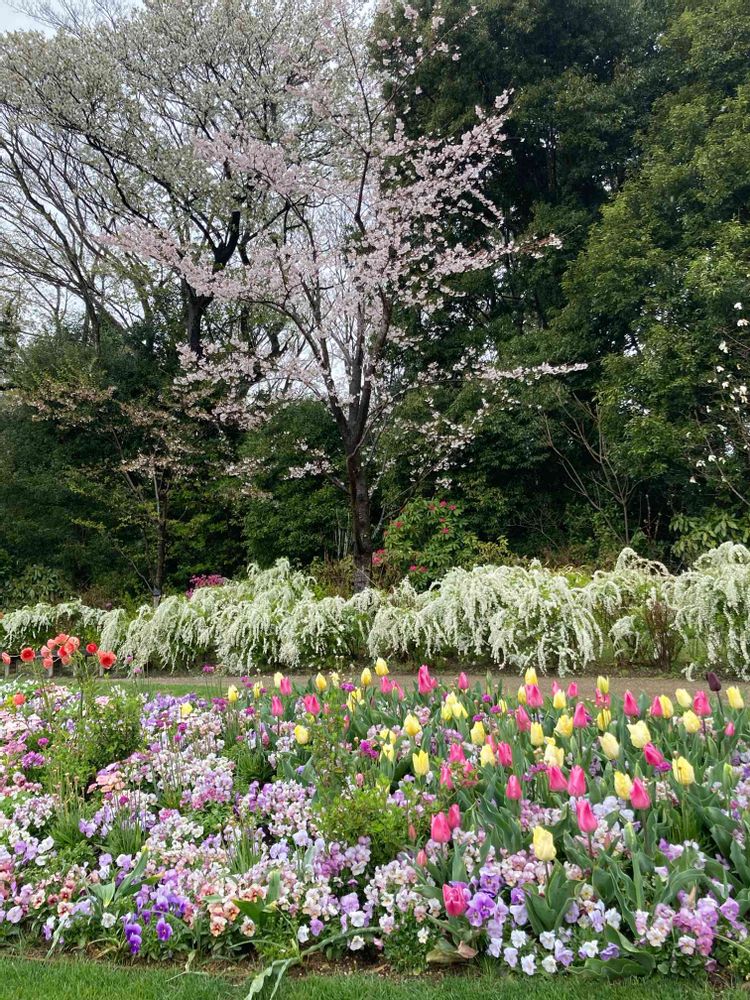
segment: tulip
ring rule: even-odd
[[[501,765],[507,767],[512,765],[513,761],[513,756],[512,749],[509,743],[505,742],[501,742],[496,749],[498,760]]]
[[[291,681],[289,677],[283,677],[279,685],[279,690],[281,695],[288,696],[292,694],[292,686]]]
[[[94,655],[98,650],[98,645],[94,642],[86,644],[86,652],[90,655]]]
[[[609,726],[612,720],[611,712],[607,709],[604,709],[597,714],[597,726],[600,731],[604,732]]]
[[[599,737],[599,742],[603,752],[609,761],[616,760],[620,754],[620,748],[619,743],[615,736],[611,733],[606,733]]]
[[[741,710],[744,706],[744,701],[740,690],[735,686],[730,686],[726,692],[728,702],[730,707],[735,710]]]
[[[674,713],[673,703],[669,697],[665,695],[661,695],[659,699],[662,709],[662,713],[664,718],[668,719],[672,717]]]
[[[303,702],[305,711],[314,716],[316,716],[320,713],[321,707],[317,697],[313,694],[304,695]]]
[[[362,671],[360,677],[360,682],[362,687],[365,688],[372,684],[372,674],[369,668],[365,667]]]
[[[11,662],[11,658],[9,654],[5,651],[3,651],[1,655],[2,661],[5,665],[9,665]]]
[[[381,694],[386,695],[390,695],[394,689],[394,685],[387,676],[382,676],[380,679],[380,690]]]
[[[633,783],[630,777],[626,773],[619,771],[615,771],[614,778],[614,786],[616,794],[622,799],[626,801],[630,799],[631,794],[633,787]]]
[[[14,694],[12,699],[13,703],[16,707],[21,707],[26,702],[26,698],[23,693],[18,693]]]
[[[568,685],[567,692],[567,697],[572,700],[576,699],[578,696],[578,686],[576,682],[572,682]]]
[[[54,663],[52,657],[45,657],[42,661],[43,668],[48,670],[52,670]]]
[[[535,668],[531,667],[525,671],[524,678],[524,683],[527,685],[538,685],[538,676]]]
[[[684,688],[680,688],[675,691],[675,696],[681,708],[686,709],[692,707],[692,699],[688,691]]]
[[[382,658],[377,658],[375,665],[375,672],[378,677],[384,677],[389,673],[389,669],[386,661]]]
[[[695,779],[695,773],[693,767],[686,758],[682,756],[678,756],[673,762],[672,769],[675,780],[680,784],[684,786],[688,786],[694,783]]]
[[[391,744],[387,744],[382,748],[381,752],[381,756],[390,762],[393,762],[395,758],[395,749]]]
[[[555,732],[562,737],[569,738],[573,732],[573,721],[569,715],[565,714],[560,716],[555,727]]]
[[[566,696],[564,692],[560,689],[554,693],[553,700],[553,708],[557,710],[561,710],[565,708],[566,704]]]
[[[464,691],[468,690],[469,686],[469,681],[467,676],[464,672],[460,672],[457,683],[459,690]]]
[[[420,849],[416,856],[416,861],[417,865],[423,867],[427,864],[428,858],[425,849]]]
[[[318,673],[315,679],[315,685],[318,692],[322,694],[327,688],[328,684],[324,676],[320,673]]]
[[[694,734],[700,731],[702,723],[696,714],[691,710],[687,710],[682,717],[682,721],[685,731],[690,734]]]
[[[582,767],[576,764],[571,770],[568,782],[568,793],[573,797],[577,797],[585,795],[586,791],[586,778]]]
[[[637,777],[633,779],[630,801],[634,808],[642,810],[648,809],[651,803],[647,788],[641,779]]]
[[[647,725],[642,720],[634,724],[628,724],[627,727],[629,732],[632,745],[638,749],[643,749],[647,743],[651,742],[651,735]]]
[[[581,798],[576,801],[576,817],[581,832],[590,835],[597,829],[598,823],[597,819],[593,812],[590,802],[586,799]]]
[[[257,700],[262,696],[264,688],[260,682],[255,682],[252,689],[253,697]]]
[[[560,767],[564,764],[565,755],[564,748],[555,746],[554,742],[548,742],[544,755],[544,761],[547,765]]]
[[[470,736],[471,740],[475,745],[480,746],[484,744],[486,740],[486,732],[483,724],[481,720],[477,720],[472,727],[470,731]]]
[[[23,662],[30,662],[35,659],[35,652],[33,648],[29,647],[25,647],[20,650],[19,657]]]
[[[727,737],[733,737],[735,734],[735,726],[733,722],[729,721],[725,727],[724,732]]]
[[[529,731],[531,727],[531,720],[528,714],[522,706],[519,706],[514,713],[515,715],[517,726],[519,731]]]
[[[299,724],[294,727],[294,736],[297,743],[302,746],[306,745],[310,739],[310,731],[304,726]]]
[[[425,750],[421,750],[412,754],[412,762],[414,774],[419,777],[423,777],[429,772],[429,755]]]
[[[227,699],[229,703],[236,703],[239,699],[239,691],[235,685],[230,685],[227,691]]]
[[[282,682],[285,676],[280,672],[276,672],[273,677],[273,681],[275,688],[279,689]]]
[[[522,790],[520,782],[516,775],[512,774],[508,779],[505,790],[505,794],[508,799],[515,800],[519,800],[522,795]]]
[[[537,860],[547,863],[553,861],[556,856],[556,851],[552,834],[542,826],[537,825],[533,831],[532,849]]]
[[[538,747],[544,743],[544,732],[540,723],[535,722],[531,724],[530,731],[530,739],[532,746]]]
[[[421,725],[416,717],[412,713],[408,713],[404,721],[403,729],[410,738],[416,737],[422,730]]]
[[[547,770],[549,789],[552,792],[557,792],[566,791],[568,784],[559,766],[549,766]]]
[[[661,751],[652,743],[647,743],[643,748],[644,757],[647,764],[653,767],[657,767],[664,762],[665,758]]]
[[[542,707],[544,700],[539,688],[536,684],[526,685],[526,703],[530,708],[535,709]]]
[[[418,669],[418,690],[421,695],[430,693],[437,685],[438,681],[430,676],[429,668],[425,663]]]
[[[461,763],[466,760],[462,743],[452,743],[449,749],[449,753],[448,758],[451,763]]]
[[[625,693],[623,701],[623,710],[625,715],[629,717],[638,717],[640,713],[638,704],[632,693],[628,689]]]
[[[482,746],[480,753],[480,766],[495,766],[496,762],[496,758],[492,746],[488,743]]]
[[[458,804],[454,803],[450,807],[447,814],[447,819],[449,827],[453,830],[459,828],[461,824],[461,812]]]
[[[609,678],[602,675],[598,675],[596,685],[598,691],[605,695],[609,693],[609,687],[610,685]]]
[[[525,705],[527,700],[526,688],[525,685],[521,685],[518,690],[517,695],[517,700],[520,705]]]
[[[579,702],[576,706],[573,717],[573,728],[585,728],[589,722],[589,717],[584,704],[585,703]]]
[[[284,712],[284,707],[282,701],[277,695],[273,695],[271,701],[271,714],[274,716],[279,717],[283,716]]]
[[[656,717],[662,717],[663,713],[661,702],[658,696],[654,696],[651,704],[650,711],[651,716]]]
[[[445,813],[440,812],[432,817],[431,826],[431,839],[438,843],[449,843],[452,837],[452,833]]]
[[[441,785],[450,790],[452,790],[454,786],[451,770],[449,765],[446,761],[441,764],[439,781]]]
[[[722,687],[721,683],[716,673],[710,670],[706,675],[706,680],[710,690],[714,693],[720,692]]]
[[[464,887],[459,885],[452,885],[444,884],[442,888],[443,899],[446,912],[449,917],[459,917],[466,911],[468,904],[466,891]]]
[[[696,691],[693,701],[693,710],[698,716],[702,717],[711,715],[711,709],[709,701],[704,691]]]

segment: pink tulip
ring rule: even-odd
[[[559,767],[551,764],[547,769],[549,787],[550,791],[557,792],[567,790],[568,784],[563,773]]]
[[[427,863],[428,858],[425,849],[420,849],[416,856],[416,862],[418,866],[424,867]]]
[[[582,833],[591,834],[597,829],[598,823],[597,819],[592,810],[590,802],[586,799],[581,798],[576,801],[576,816],[579,827]]]
[[[651,704],[650,709],[650,713],[652,717],[663,717],[663,709],[662,704],[658,696],[655,696]]]
[[[418,671],[418,692],[423,695],[430,693],[437,685],[438,681],[430,676],[428,665],[423,664]]]
[[[380,678],[380,690],[383,695],[389,695],[393,691],[394,685],[387,675]]]
[[[453,781],[450,766],[445,762],[441,765],[439,783],[450,790],[453,788]]]
[[[567,697],[572,700],[578,698],[578,686],[576,682],[572,682],[568,685],[567,692]]]
[[[558,691],[562,690],[561,687],[556,680],[553,680],[551,686],[552,695],[554,696]]]
[[[519,706],[515,711],[515,716],[518,729],[520,732],[529,731],[531,727],[531,719],[523,706]]]
[[[287,696],[291,695],[292,691],[292,686],[291,681],[289,677],[285,677],[281,679],[279,686],[279,690],[281,695]]]
[[[733,722],[729,721],[725,727],[724,732],[727,737],[733,737],[735,734],[735,726]]]
[[[508,779],[505,792],[507,799],[517,800],[521,798],[522,792],[520,781],[516,775],[511,775]]]
[[[450,745],[448,756],[448,760],[452,763],[460,763],[466,761],[463,745],[457,742]]]
[[[595,696],[595,705],[599,708],[609,708],[611,704],[611,698],[608,693],[604,693],[597,688]]]
[[[576,797],[585,795],[587,786],[585,774],[581,766],[575,765],[571,770],[567,785],[568,792],[571,796]]]
[[[631,803],[635,809],[644,810],[650,808],[651,802],[646,786],[640,778],[637,777],[633,779],[633,785],[630,798]]]
[[[693,709],[696,715],[701,716],[711,716],[711,709],[709,701],[704,691],[700,690],[695,693],[693,703]]]
[[[458,829],[461,825],[461,813],[458,804],[453,803],[448,810],[447,818],[448,824],[451,830]]]
[[[536,684],[525,685],[526,698],[526,702],[529,708],[536,709],[540,708],[543,704],[543,697],[539,688]]]
[[[282,702],[279,696],[273,695],[271,700],[271,714],[277,717],[283,716],[284,712],[284,707]]]
[[[316,716],[320,713],[321,707],[316,695],[312,694],[308,694],[303,699],[305,711],[312,715]]]
[[[646,763],[653,767],[658,767],[659,765],[664,763],[665,758],[661,751],[652,743],[647,743],[643,749],[644,756]]]
[[[469,681],[467,676],[465,672],[461,672],[458,678],[458,686],[459,690],[464,691],[468,690],[469,686]]]
[[[495,749],[496,755],[499,762],[502,766],[511,766],[513,762],[513,753],[510,744],[506,742],[498,743]]]
[[[576,706],[573,717],[573,726],[576,728],[585,728],[588,724],[590,720],[584,704],[585,703],[579,702]]]
[[[405,696],[403,689],[398,682],[394,682],[393,685],[392,690],[396,692],[397,696],[400,701],[403,701]]]
[[[623,709],[626,716],[633,717],[638,717],[640,713],[638,704],[632,693],[628,689],[625,693],[623,701]]]
[[[442,888],[443,899],[446,912],[449,917],[456,917],[460,916],[466,911],[468,903],[466,897],[466,889],[462,886],[456,886],[444,884]]]
[[[441,812],[432,817],[431,826],[431,839],[438,843],[448,843],[451,839],[451,828],[444,812]]]

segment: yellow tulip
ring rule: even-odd
[[[263,692],[263,688],[261,682],[255,682],[252,689],[253,696],[256,700],[261,698]]]
[[[453,716],[453,711],[451,706],[446,700],[441,707],[441,717],[444,722],[448,722],[452,720]]]
[[[597,678],[596,686],[600,693],[605,695],[609,693],[609,685],[610,687],[609,677],[599,675]]]
[[[562,767],[565,756],[564,748],[555,746],[554,742],[549,742],[545,749],[544,762],[548,765]]]
[[[524,677],[524,681],[525,685],[538,685],[538,677],[535,668],[531,667],[525,671]]]
[[[382,658],[377,658],[375,666],[375,672],[378,677],[382,677],[388,675],[389,669],[386,661]]]
[[[651,735],[647,725],[641,720],[634,724],[628,724],[627,726],[633,746],[638,749],[642,749],[647,743],[651,742]]]
[[[554,860],[556,856],[556,850],[552,834],[542,826],[537,825],[533,831],[533,841],[532,845],[534,854],[539,861],[546,862],[550,862]]]
[[[537,747],[542,745],[544,742],[544,732],[541,723],[535,722],[531,724],[530,735],[530,740],[533,746]]]
[[[604,755],[610,760],[615,760],[619,757],[620,751],[619,743],[613,733],[606,733],[598,738]]]
[[[602,732],[606,730],[610,724],[612,719],[611,713],[609,709],[602,709],[597,716],[597,726]]]
[[[355,712],[357,705],[361,704],[363,700],[363,692],[361,688],[357,688],[350,693],[347,699],[347,707],[350,712]]]
[[[695,779],[695,773],[693,767],[685,757],[679,756],[673,762],[672,766],[673,774],[677,782],[684,786],[688,786],[694,783]]]
[[[425,776],[428,772],[430,767],[428,754],[425,750],[421,750],[412,754],[412,762],[414,774],[421,777]]]
[[[505,699],[500,699],[497,706],[501,714],[507,714],[507,703]]]
[[[280,672],[276,672],[273,677],[273,682],[276,689],[279,689],[284,675]]]
[[[320,673],[318,673],[315,679],[315,686],[318,692],[321,693],[325,692],[328,686],[328,684],[324,676]]]
[[[181,705],[180,709],[180,713],[183,718],[186,718],[191,715],[193,711],[193,705],[187,702]]]
[[[690,708],[692,705],[692,699],[688,691],[684,688],[680,688],[675,691],[675,696],[680,707],[684,709]]]
[[[494,766],[496,762],[495,755],[491,745],[488,743],[484,743],[480,752],[480,762],[481,766]]]
[[[553,698],[553,708],[557,710],[563,710],[566,706],[566,693],[561,689],[556,691]]]
[[[230,685],[227,691],[227,699],[229,703],[234,703],[238,701],[240,696],[237,687],[234,685]]]
[[[685,731],[692,735],[701,730],[701,722],[699,718],[692,710],[688,710],[682,715],[682,720]]]
[[[410,712],[405,718],[403,728],[407,735],[412,738],[416,737],[422,730],[422,728],[417,718]]]
[[[381,752],[381,756],[388,760],[388,761],[393,762],[395,755],[395,751],[393,746],[389,744],[382,746]]]
[[[294,736],[297,743],[303,746],[309,742],[310,738],[310,731],[304,726],[299,724],[294,727]]]
[[[744,701],[740,691],[735,685],[727,688],[726,692],[728,703],[732,709],[739,710],[744,707]]]
[[[555,732],[559,735],[565,738],[569,738],[573,732],[573,720],[569,715],[564,714],[560,716],[555,727]]]
[[[330,683],[336,688],[339,684],[340,678],[338,672],[333,671],[330,675]]]
[[[486,740],[486,732],[483,724],[481,720],[477,720],[473,725],[470,732],[470,737],[473,743],[478,746],[482,746]]]
[[[360,679],[362,687],[369,687],[372,683],[372,674],[369,668],[366,667],[362,670]]]
[[[527,701],[527,698],[525,686],[521,685],[518,690],[517,697],[519,704],[525,705]]]
[[[665,695],[660,695],[659,700],[662,709],[663,717],[667,719],[671,718],[673,716],[674,712],[673,704],[669,697]]]
[[[623,800],[629,800],[633,785],[630,776],[623,772],[619,771],[615,771],[614,778],[614,786],[616,794]]]

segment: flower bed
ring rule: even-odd
[[[81,691],[37,682],[6,686],[0,717],[0,934],[9,942],[22,933],[59,949],[85,948],[143,958],[258,955],[270,979],[309,953],[379,955],[396,970],[422,970],[432,962],[467,962],[482,954],[521,974],[551,976],[570,970],[605,977],[749,970],[745,915],[750,897],[748,716],[737,688],[715,695],[679,690],[673,698],[611,700],[603,677],[588,699],[572,684],[542,692],[532,670],[513,698],[496,688],[471,688],[464,677],[444,688],[422,667],[414,691],[402,691],[381,659],[354,684],[319,674],[300,690],[279,674],[268,692],[250,678],[221,697],[143,695],[115,687],[105,698],[97,694],[83,668]],[[60,635],[46,647],[68,649],[85,665],[81,646]]]

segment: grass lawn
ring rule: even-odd
[[[489,1000],[588,1000],[596,994],[597,1000],[719,1000],[739,1000],[749,995],[743,989],[717,990],[683,981],[659,979],[608,984],[589,979],[569,978],[528,980],[524,977],[504,978],[488,975],[446,976],[440,979],[424,980],[417,978],[399,982],[386,980],[375,974],[359,973],[333,976],[312,975],[288,979],[277,994],[278,1000],[475,1000],[479,997]],[[178,970],[115,966],[83,960],[58,959],[39,961],[8,957],[0,959],[0,1000],[164,1000],[244,1000],[249,987],[249,980],[243,985],[218,977],[199,974],[179,974]]]

